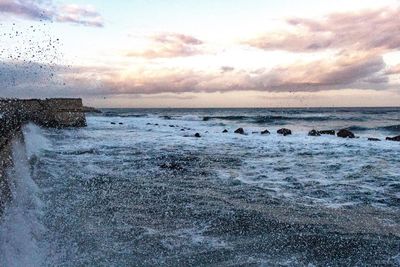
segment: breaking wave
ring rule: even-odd
[[[41,222],[42,208],[42,203],[39,197],[40,189],[35,182],[33,178],[38,155],[40,149],[48,145],[48,141],[41,135],[40,130],[37,126],[31,124],[24,127],[23,132],[24,138],[14,138],[12,145],[12,149],[13,167],[8,170],[7,178],[11,193],[11,199],[6,206],[0,222],[0,266],[41,266],[44,262],[46,251],[40,244],[40,239],[45,231],[45,229]]]

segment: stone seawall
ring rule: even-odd
[[[37,99],[24,100],[10,99],[0,100],[0,113],[8,114],[8,118],[13,118],[17,120],[27,121],[31,121],[39,125],[47,127],[82,127],[86,126],[85,112],[86,110],[82,103],[82,99],[47,99],[43,100]],[[7,121],[2,120],[4,124]]]
[[[32,122],[43,127],[57,128],[74,127],[82,127],[86,126],[86,121],[85,112],[93,110],[84,107],[81,99],[47,99],[43,100],[37,99],[22,100],[16,99],[0,99],[0,217],[4,209],[5,204],[10,198],[10,189],[6,177],[7,168],[12,167],[12,140],[15,138],[22,138],[21,127],[28,122]]]

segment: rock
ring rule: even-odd
[[[226,128],[225,131],[224,129],[222,133],[228,133],[228,130]]]
[[[122,121],[121,123],[120,121],[119,125],[123,125]]]
[[[260,132],[254,131],[253,130],[252,134],[258,134]]]
[[[320,132],[319,132],[314,129],[312,130],[308,133],[308,136],[320,136],[321,135]]]
[[[399,136],[391,137],[387,137],[386,140],[391,141],[395,141],[400,142],[400,134]]]
[[[185,129],[181,129],[181,131],[185,131]]]
[[[319,131],[317,132],[321,135],[335,135],[335,130],[321,130],[323,131]]]
[[[146,123],[146,125],[153,125],[150,123]]]
[[[111,122],[112,125],[116,125],[116,123],[115,122]]]
[[[263,131],[262,130],[261,135],[271,134],[270,133],[267,129]]]
[[[351,131],[350,131],[346,129],[341,129],[337,134],[338,137],[345,138],[355,138],[354,132],[353,134]]]
[[[380,139],[376,138],[368,138],[368,141],[382,141]]]
[[[159,166],[162,167],[160,168],[167,169],[176,171],[180,171],[184,170],[183,166],[180,164],[176,162],[167,162],[169,163],[165,163]]]
[[[200,138],[202,136],[198,133],[196,133],[195,136],[196,138]]]
[[[238,128],[237,131],[236,129],[234,133],[239,134],[244,134],[245,133],[243,128]]]
[[[277,133],[285,136],[293,134],[291,133],[293,132],[289,129],[283,128],[281,130],[280,128],[277,132]]]
[[[169,127],[174,128],[175,128],[175,125],[169,125]]]

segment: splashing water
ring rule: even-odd
[[[25,141],[20,138],[13,139],[12,148],[12,154],[14,166],[8,171],[8,177],[12,195],[10,203],[6,206],[0,226],[0,266],[41,266],[43,262],[45,249],[39,245],[39,240],[45,230],[40,220],[42,204],[38,196],[40,190],[32,178],[34,170],[33,160],[39,153],[41,148],[47,144],[47,140],[40,134],[40,128],[31,124],[24,127],[23,134]]]

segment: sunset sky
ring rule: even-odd
[[[285,0],[117,0],[111,1],[89,0],[0,0],[0,97],[83,97],[86,104],[99,107],[275,107],[354,106],[400,106],[400,0],[338,0],[334,1],[308,0],[303,1]]]

